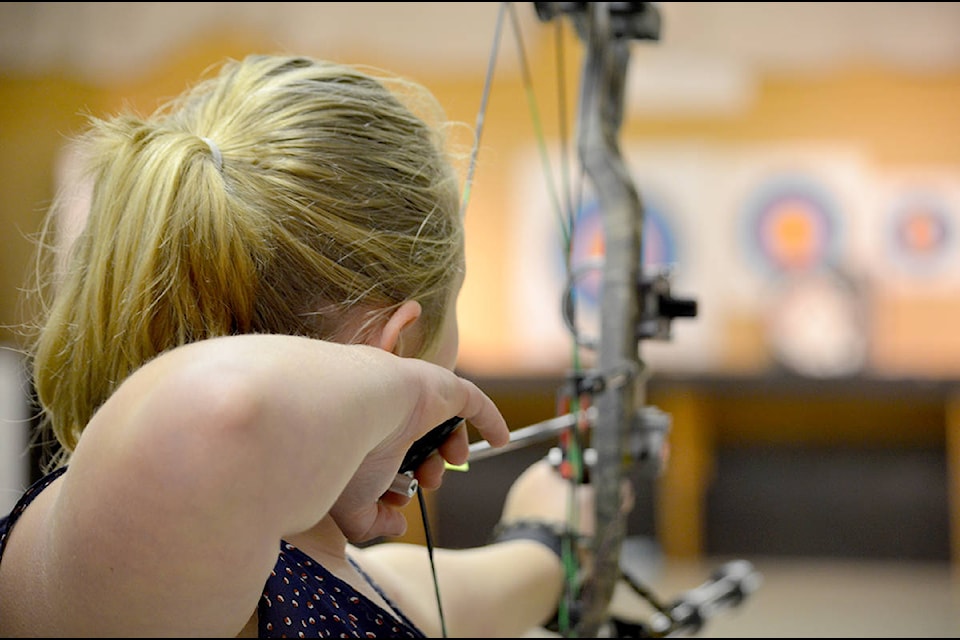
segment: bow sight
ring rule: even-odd
[[[698,309],[696,300],[689,298],[677,298],[671,292],[671,275],[669,270],[663,270],[651,275],[643,275],[637,283],[638,317],[635,328],[637,341],[645,339],[668,341],[672,339],[672,321],[677,318],[689,318],[696,317]],[[576,303],[578,292],[578,283],[587,272],[601,268],[603,263],[588,263],[580,266],[569,275],[562,296],[561,310],[564,323],[577,345],[595,351],[599,345],[597,339],[586,335],[578,325]]]

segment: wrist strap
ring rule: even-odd
[[[524,539],[539,542],[554,552],[560,561],[564,563],[563,554],[564,539],[574,543],[583,538],[564,525],[535,520],[518,520],[507,523],[498,523],[493,530],[492,543]],[[561,631],[559,620],[559,602],[557,608],[550,617],[543,623],[543,627],[549,631],[557,632]],[[568,602],[567,619],[571,620],[579,617],[579,608],[577,604]]]
[[[520,539],[531,540],[541,543],[562,559],[563,553],[563,541],[565,537],[573,537],[563,525],[557,525],[542,521],[528,520],[520,520],[507,523],[498,523],[494,529],[492,538],[493,542],[501,542]]]

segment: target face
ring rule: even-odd
[[[570,308],[574,318],[568,320],[582,339],[588,342],[595,340],[599,332],[599,322],[602,299],[603,260],[605,255],[605,236],[599,202],[591,201],[587,206],[583,207],[575,218],[570,251],[570,270],[566,285],[569,290]],[[659,207],[648,202],[644,206],[640,265],[645,273],[675,265],[678,261],[675,235]],[[565,273],[565,268],[561,263],[559,273]]]
[[[840,228],[837,207],[828,193],[811,180],[800,177],[781,177],[764,184],[745,206],[745,233],[748,252],[756,266],[775,274],[793,274],[817,270],[821,267],[835,264],[838,260]]]
[[[576,282],[576,294],[583,304],[599,305],[601,292],[601,270],[605,249],[605,237],[602,218],[598,202],[592,201],[582,208],[575,219],[571,245],[570,268]],[[641,264],[645,272],[674,265],[678,262],[676,238],[659,205],[647,203],[644,207]]]
[[[891,208],[888,214],[889,224],[887,247],[889,254],[897,267],[901,270],[914,275],[929,275],[943,267],[952,253],[955,240],[955,233],[948,207],[935,193],[922,191],[912,191],[903,195]]]

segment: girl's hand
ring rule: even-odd
[[[470,422],[492,446],[502,446],[509,441],[509,431],[503,417],[491,399],[473,383],[442,367],[417,359],[396,358],[396,364],[407,369],[406,374],[414,376],[413,394],[417,394],[415,402],[397,402],[395,406],[411,406],[405,415],[391,415],[386,409],[384,419],[398,421],[391,434],[369,452],[329,512],[350,542],[358,543],[382,536],[399,536],[406,532],[407,522],[401,510],[411,498],[388,491],[401,465],[403,458],[413,442],[450,417],[459,416]],[[446,462],[457,465],[466,462],[469,456],[469,442],[466,428],[455,429],[434,455],[429,456],[414,473],[422,488],[433,490],[441,485]]]

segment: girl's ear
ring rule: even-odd
[[[408,300],[401,304],[391,315],[380,331],[378,336],[374,336],[370,344],[399,355],[403,355],[403,339],[405,334],[410,334],[410,331],[422,313],[422,307],[418,301]],[[415,332],[410,338],[416,338]]]

